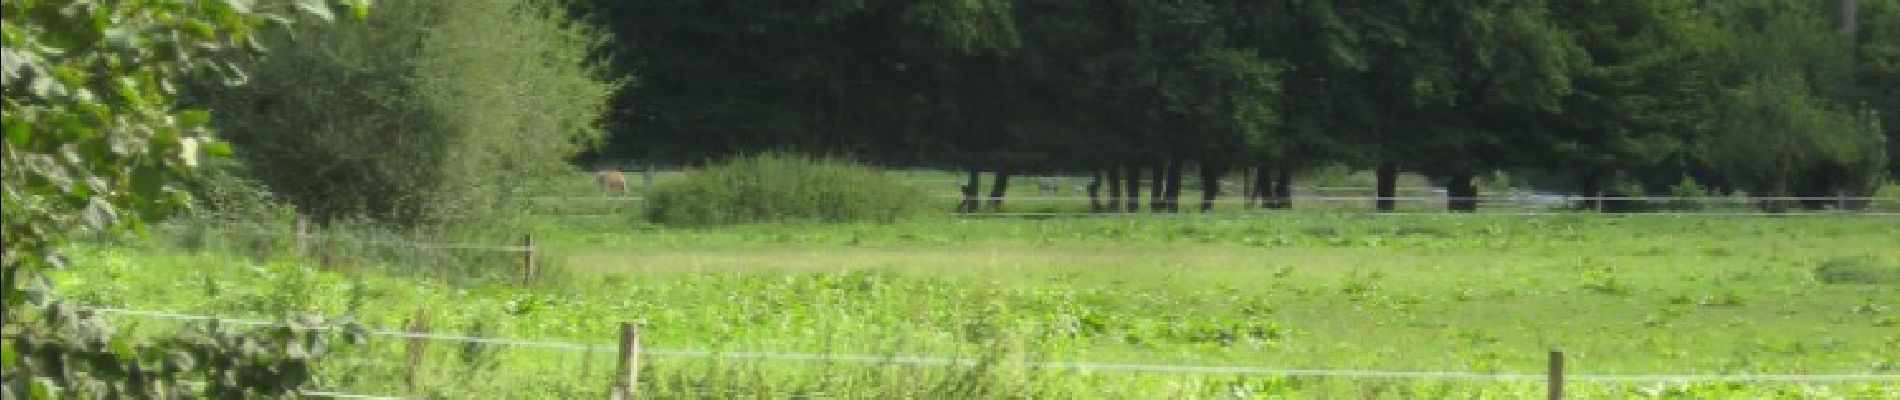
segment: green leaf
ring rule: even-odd
[[[24,148],[31,144],[32,139],[30,126],[19,118],[9,116],[4,123],[4,128],[6,139],[10,145],[16,148]]]
[[[356,18],[360,20],[368,18],[372,1],[374,0],[354,0],[351,5],[352,10]]]
[[[35,377],[32,381],[29,398],[50,400],[59,398],[60,388],[55,381],[50,378],[44,377]]]
[[[118,356],[121,361],[128,363],[134,363],[139,358],[138,349],[131,339],[125,335],[117,335],[110,340],[109,347],[111,352]]]
[[[230,157],[233,153],[231,146],[226,142],[208,139],[206,139],[199,146],[205,154],[216,157]]]
[[[19,371],[20,357],[13,344],[15,341],[9,340],[0,341],[0,369],[11,371]],[[15,304],[11,300],[5,304]]]
[[[60,134],[60,140],[68,142],[78,142],[91,139],[93,135],[93,129],[84,122],[80,116],[71,113],[60,116],[58,123]]]
[[[179,112],[178,119],[180,126],[186,128],[191,128],[204,126],[209,123],[211,116],[210,111],[202,109],[187,109]]]

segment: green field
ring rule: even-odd
[[[927,219],[888,225],[763,225],[701,229],[669,228],[610,218],[546,218],[533,225],[553,270],[528,288],[502,282],[453,284],[427,276],[385,274],[376,265],[315,267],[288,252],[257,259],[231,248],[192,252],[161,243],[76,249],[81,268],[57,276],[62,295],[97,305],[262,319],[306,311],[352,315],[371,327],[402,328],[421,312],[436,333],[606,344],[614,340],[620,321],[644,320],[643,343],[654,349],[849,355],[958,357],[982,361],[975,365],[931,366],[694,357],[662,352],[647,358],[642,389],[661,397],[850,397],[1225,398],[1271,396],[1302,398],[1518,398],[1542,395],[1542,381],[1288,377],[1268,374],[1036,369],[1030,361],[1303,369],[1542,374],[1547,349],[1564,350],[1571,374],[1897,374],[1900,354],[1900,221],[1892,218],[1632,216],[1337,215],[1281,214],[1250,218],[990,220]],[[410,340],[374,336],[365,345],[345,346],[325,363],[326,388],[356,393],[462,397],[597,397],[610,381],[611,354],[437,343],[425,346],[413,389],[408,385]],[[1583,397],[1900,397],[1894,382],[1806,383],[1668,383],[1642,382],[1572,382],[1572,392]],[[175,324],[128,318],[124,329],[155,330]]]

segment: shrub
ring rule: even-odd
[[[676,225],[712,225],[758,222],[803,221],[839,222],[866,221],[890,222],[920,212],[927,199],[921,190],[898,182],[871,168],[842,160],[769,153],[761,155],[737,158],[687,173],[683,176],[656,184],[647,195],[647,217],[655,222]]]
[[[1900,212],[1900,181],[1892,181],[1880,186],[1872,197],[1874,197],[1873,203],[1870,207],[1872,211],[1885,212]]]
[[[1684,175],[1679,182],[1670,188],[1670,196],[1675,198],[1669,202],[1669,209],[1687,211],[1698,210],[1704,207],[1703,202],[1710,194],[1710,190],[1688,175]]]
[[[218,117],[214,122],[258,181],[277,197],[322,222],[363,216],[397,226],[453,225],[483,227],[518,216],[520,209],[511,206],[519,181],[569,170],[568,158],[599,139],[607,98],[620,84],[604,75],[592,58],[603,35],[569,20],[562,0],[403,0],[377,2],[377,11],[371,18],[258,35],[259,43],[272,51],[239,64],[250,76],[250,85],[230,88],[207,81],[189,91],[191,103],[211,109]]]
[[[1643,197],[1648,195],[1640,182],[1632,180],[1619,180],[1605,187],[1603,195],[1607,197]],[[1622,213],[1647,212],[1652,208],[1646,200],[1604,200],[1603,208],[1604,212]]]

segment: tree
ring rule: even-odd
[[[1824,104],[1809,93],[1806,82],[1797,77],[1766,76],[1727,93],[1716,112],[1721,121],[1697,150],[1706,162],[1753,194],[1772,196],[1791,196],[1805,180],[1822,180],[1824,187],[1851,187],[1867,173],[1884,169],[1884,149],[1866,144],[1878,143],[1879,135],[1868,123]],[[1766,203],[1770,210],[1780,211],[1785,202],[1771,201]]]
[[[1842,193],[1868,194],[1877,186],[1888,161],[1877,115],[1855,102],[1854,48],[1830,17],[1836,10],[1819,3],[1787,0],[1755,0],[1723,3],[1705,10],[1711,30],[1722,32],[1716,45],[1720,63],[1715,75],[1721,84],[1718,98],[1707,111],[1708,128],[1693,139],[1696,159],[1713,170],[1726,186],[1768,196],[1830,197]],[[1769,202],[1765,205],[1774,211],[1785,207],[1783,202]],[[1821,207],[1830,202],[1813,200],[1808,207]]]
[[[186,208],[191,196],[178,184],[191,174],[200,150],[216,155],[228,152],[227,146],[212,139],[208,111],[179,109],[174,98],[186,75],[206,72],[241,82],[242,72],[225,62],[232,54],[255,48],[257,29],[282,23],[290,6],[327,19],[334,11],[329,1],[273,2],[249,8],[238,2],[155,0],[107,2],[6,0],[0,4],[0,37],[5,46],[0,81],[6,86],[0,154],[0,209],[4,214],[3,253],[6,342],[1,342],[8,372],[0,389],[9,398],[98,397],[167,397],[184,395],[180,380],[206,381],[202,396],[288,395],[308,380],[311,331],[288,326],[244,334],[213,330],[203,335],[183,335],[155,344],[141,344],[119,336],[80,307],[66,306],[49,293],[40,272],[65,264],[56,250],[79,232],[138,233],[143,223]],[[361,16],[367,12],[367,1],[340,1]],[[226,345],[241,340],[268,344],[248,350]]]
[[[999,0],[971,1],[869,2],[848,0],[796,2],[593,1],[582,7],[619,39],[611,52],[617,71],[639,71],[641,78],[634,91],[616,98],[612,138],[605,150],[617,157],[638,156],[685,163],[731,154],[776,150],[863,156],[879,161],[967,163],[959,153],[962,135],[994,133],[974,125],[991,123],[973,113],[991,105],[981,92],[995,86],[987,75],[972,73],[977,68],[992,68],[1017,40],[1011,18],[1011,2]]]
[[[1900,0],[1852,0],[1843,4],[1856,6],[1845,10],[1853,20],[1847,32],[1854,47],[1854,105],[1859,106],[1882,131],[1887,145],[1888,173],[1889,179],[1900,179],[1900,151]]]
[[[558,2],[539,0],[385,0],[374,18],[262,35],[260,41],[274,52],[239,63],[256,81],[243,87],[204,85],[192,92],[194,100],[221,115],[216,125],[235,146],[250,171],[277,196],[321,221],[365,216],[397,227],[493,225],[510,217],[511,194],[520,181],[570,170],[567,159],[600,141],[607,100],[621,85],[593,62],[593,52],[604,40],[588,26],[573,23]]]
[[[1341,66],[1364,65],[1356,85],[1378,122],[1352,136],[1362,142],[1360,155],[1378,165],[1380,197],[1389,197],[1399,163],[1447,179],[1452,210],[1469,211],[1477,204],[1466,199],[1477,196],[1471,181],[1478,172],[1510,163],[1513,155],[1536,154],[1526,143],[1538,133],[1535,116],[1557,108],[1559,98],[1571,89],[1569,73],[1581,53],[1569,35],[1555,27],[1547,5],[1541,1],[1496,2],[1471,0],[1450,2],[1354,4],[1347,15],[1355,16],[1359,38],[1356,47],[1367,58]],[[1390,209],[1391,203],[1381,202],[1379,209]]]
[[[1571,77],[1575,90],[1563,97],[1561,109],[1546,118],[1548,134],[1541,137],[1543,160],[1524,164],[1560,173],[1575,182],[1566,188],[1593,195],[1612,185],[1614,176],[1647,171],[1658,179],[1672,184],[1688,173],[1686,142],[1704,123],[1703,108],[1717,97],[1713,76],[1716,58],[1709,34],[1696,19],[1697,6],[1691,3],[1626,0],[1570,0],[1553,2],[1553,14],[1563,29],[1574,34],[1586,57]]]

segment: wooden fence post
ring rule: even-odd
[[[310,220],[301,215],[297,217],[297,231],[296,236],[293,240],[297,241],[297,257],[310,257]]]
[[[408,367],[406,381],[409,389],[413,391],[417,387],[420,370],[426,365],[425,361],[428,341],[421,337],[412,337],[407,346]],[[429,317],[426,310],[418,308],[409,322],[409,333],[424,335],[430,334]]]
[[[610,399],[617,400],[630,400],[635,396],[638,380],[640,347],[638,327],[630,322],[622,322],[621,327],[621,339],[619,345],[619,367],[615,382],[610,390]]]
[[[1842,190],[1837,192],[1836,211],[1843,214],[1847,213],[1849,211],[1846,191]]]
[[[537,250],[535,242],[532,234],[524,235],[523,246],[523,284],[532,282],[536,275],[535,254]]]
[[[1552,349],[1549,353],[1549,362],[1547,384],[1548,382],[1548,398],[1551,400],[1559,400],[1563,399],[1564,373],[1563,353],[1559,350]]]
[[[581,357],[580,374],[583,381],[585,381],[589,379],[591,375],[591,363],[595,350],[595,346],[589,344],[584,350]]]

